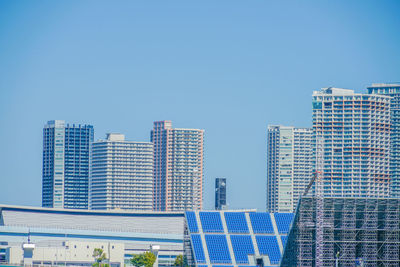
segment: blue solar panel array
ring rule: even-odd
[[[199,231],[196,219],[196,216],[194,212],[192,211],[187,211],[186,213],[186,217],[188,226],[191,233],[198,233]]]
[[[247,225],[245,214],[244,212],[225,212],[224,214],[228,230],[229,233],[249,233],[249,229]]]
[[[221,219],[220,214],[219,212],[199,212],[200,220],[201,220],[202,228],[205,233],[214,233],[212,232],[222,233],[224,232]]]
[[[274,215],[276,223],[279,233],[288,233],[290,229],[290,225],[293,219],[294,215],[293,213],[275,213]]]
[[[249,266],[249,255],[254,255],[256,247],[250,234],[250,222],[254,233],[257,246],[261,255],[267,255],[274,266],[279,264],[281,257],[281,253],[277,238],[281,238],[283,248],[287,242],[287,235],[290,229],[291,222],[294,216],[288,213],[272,214],[261,212],[208,212],[202,211],[198,212],[188,211],[186,214],[187,223],[192,240],[194,258],[198,267],[204,267],[207,262],[211,263],[213,267],[233,267],[232,264],[235,263],[242,267],[256,267],[254,266]],[[274,227],[272,223],[272,215],[274,217],[279,234],[275,235]],[[249,215],[250,221],[247,224],[246,213]],[[192,234],[195,233],[200,233],[202,228],[202,234]],[[232,251],[228,250],[231,244]],[[226,229],[223,228],[226,222]],[[201,242],[205,239],[205,243]],[[207,253],[209,258],[206,258]]]
[[[202,244],[200,235],[198,234],[192,234],[191,236],[195,258],[198,263],[206,263],[206,261]]]
[[[261,213],[253,212],[249,214],[254,233],[274,233],[274,232],[270,216],[268,213]]]
[[[211,263],[231,263],[231,259],[226,237],[225,235],[215,235],[217,234],[212,235],[208,234],[209,235],[205,235],[205,238],[208,251]]]
[[[252,241],[250,235],[230,235],[232,246],[234,252],[235,258],[237,263],[242,264],[247,264],[249,263],[248,259],[248,255],[254,255],[255,253]]]
[[[281,258],[281,254],[276,237],[274,236],[266,236],[256,235],[256,239],[258,247],[260,254],[268,255],[271,262],[271,264],[278,264]]]
[[[283,247],[285,247],[287,239],[287,236],[281,236],[281,239]]]

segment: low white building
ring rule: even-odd
[[[42,241],[35,244],[31,243],[34,247],[31,260],[28,259],[28,262],[32,261],[33,265],[68,265],[91,266],[95,261],[93,254],[95,248],[102,248],[111,266],[124,266],[124,257],[125,247],[124,243],[104,242],[65,241],[55,242]],[[6,248],[6,260],[8,264],[17,265],[24,264],[22,265],[27,265],[27,261],[22,246],[13,245]]]
[[[25,264],[62,265],[90,266],[94,263],[93,252],[95,248],[103,249],[112,266],[129,266],[132,255],[142,253],[156,247],[157,261],[157,266],[168,266],[174,263],[176,256],[183,254],[184,219],[184,212],[138,212],[116,211],[86,211],[0,205],[0,264],[17,265]],[[25,259],[22,247],[27,242],[35,245],[30,257],[25,253]]]

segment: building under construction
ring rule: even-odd
[[[295,215],[281,262],[281,266],[379,266],[400,266],[400,199],[346,198],[322,198],[322,206],[317,197],[303,197],[299,204]]]

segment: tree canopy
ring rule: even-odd
[[[175,260],[174,265],[175,266],[187,267],[188,265],[186,259],[187,258],[182,255],[178,255]]]
[[[94,257],[96,262],[93,264],[91,265],[94,267],[109,267],[109,264],[103,264],[102,262],[107,259],[106,255],[103,250],[104,249],[96,248],[95,248],[93,252],[93,257]]]
[[[141,254],[135,255],[133,256],[131,260],[131,264],[136,267],[143,267],[141,266],[148,267],[153,267],[154,264],[156,260],[156,256],[151,252],[149,251]]]

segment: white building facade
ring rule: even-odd
[[[323,139],[323,191],[325,196],[338,197],[388,197],[390,181],[390,97],[381,95],[356,93],[352,90],[336,88],[324,88],[313,93],[313,133],[315,137]]]
[[[288,126],[268,126],[267,135],[267,212],[294,212],[299,198],[312,177],[312,128],[299,128]]]
[[[125,141],[124,135],[120,134],[108,134],[106,140],[100,140],[93,143],[92,160],[92,168],[90,188],[90,195],[91,209],[98,210],[122,209],[123,210],[153,210],[153,144],[149,142],[137,142]]]
[[[107,261],[113,267],[131,266],[130,259],[135,255],[151,250],[157,257],[155,266],[172,266],[177,255],[183,255],[184,219],[184,212],[125,211],[117,210],[102,211],[44,208],[21,206],[0,205],[0,265],[17,266],[67,266],[91,266],[95,261],[93,255],[94,249],[101,248],[106,255]],[[23,247],[29,247],[29,253],[23,253]]]

